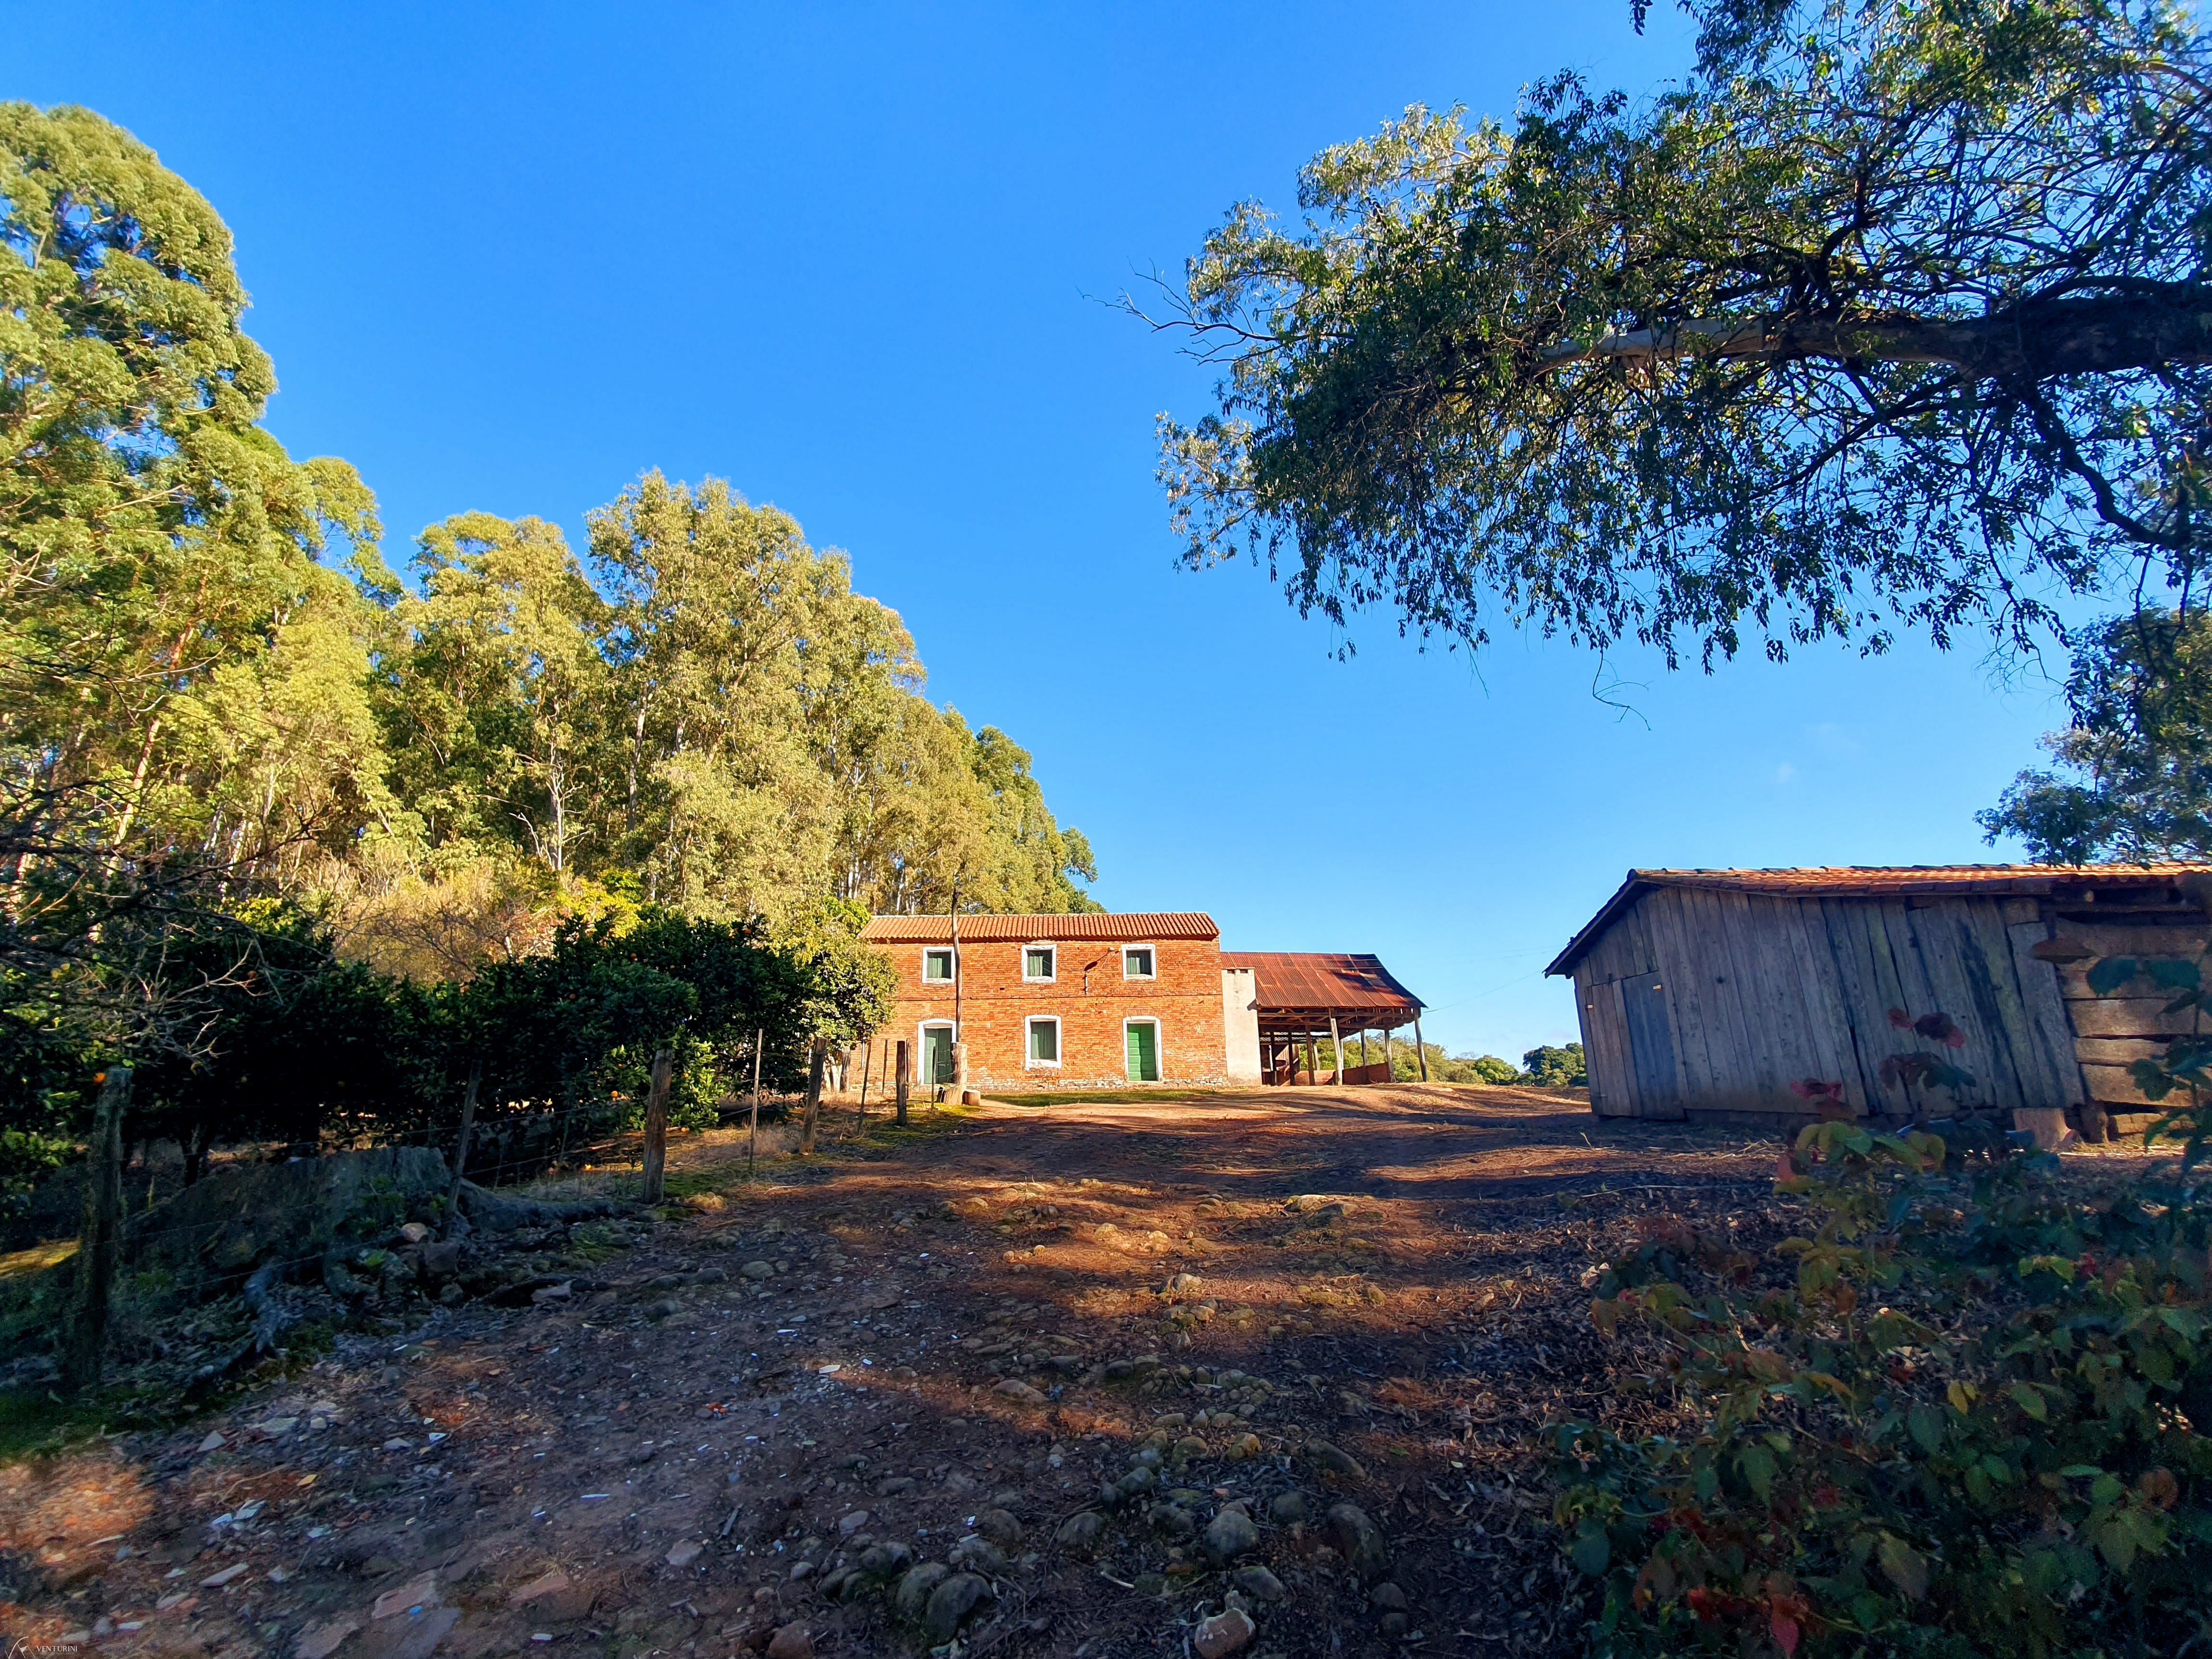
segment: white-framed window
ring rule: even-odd
[[[1131,1082],[1158,1082],[1164,1074],[1160,1022],[1151,1016],[1129,1018],[1123,1022],[1126,1075]]]
[[[1023,980],[1028,983],[1046,983],[1056,980],[1056,948],[1049,944],[1033,944],[1024,947],[1023,954]]]
[[[1061,1021],[1057,1016],[1032,1016],[1026,1021],[1025,1065],[1033,1067],[1058,1067],[1061,1063]]]
[[[1152,980],[1156,978],[1156,957],[1153,947],[1147,945],[1130,945],[1122,948],[1123,978],[1129,980]]]
[[[956,955],[951,947],[929,947],[923,953],[922,978],[927,982],[951,982],[955,977]]]

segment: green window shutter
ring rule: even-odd
[[[1036,1020],[1030,1024],[1030,1059],[1042,1062],[1056,1062],[1058,1059],[1058,1026],[1049,1020]]]

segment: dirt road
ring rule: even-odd
[[[917,1652],[956,1638],[962,1652],[1102,1659],[1134,1654],[1457,1652],[1525,1656],[1575,1651],[1583,1607],[1547,1534],[1538,1431],[1561,1417],[1639,1409],[1611,1393],[1583,1280],[1652,1211],[1750,1213],[1766,1203],[1776,1145],[1680,1127],[1603,1126],[1573,1101],[1534,1091],[1399,1087],[984,1109],[835,1143],[812,1163],[767,1164],[750,1183],[726,1139],[698,1138],[672,1159],[691,1210],[544,1240],[562,1280],[525,1309],[465,1304],[392,1336],[348,1335],[312,1367],[171,1437],[125,1437],[43,1463],[0,1469],[0,1632],[94,1643],[101,1653],[409,1659],[511,1652],[828,1655]]]

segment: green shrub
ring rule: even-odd
[[[1593,1655],[2010,1656],[2169,1655],[2212,1640],[2212,1339],[2208,1339],[2207,1206],[2190,1185],[2141,1182],[2098,1199],[2067,1195],[2052,1159],[1967,1124],[1954,1135],[1877,1133],[1845,1121],[1809,1126],[1784,1158],[1778,1191],[1801,1201],[1818,1225],[1760,1256],[1676,1223],[1662,1226],[1600,1279],[1592,1316],[1603,1333],[1656,1340],[1654,1387],[1670,1392],[1688,1422],[1680,1436],[1628,1440],[1596,1424],[1570,1424],[1558,1432],[1569,1482],[1554,1511],[1575,1565],[1604,1586]]]

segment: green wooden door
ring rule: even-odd
[[[1126,1027],[1127,1076],[1131,1081],[1151,1082],[1159,1080],[1157,1025],[1151,1023],[1132,1023]]]
[[[951,1084],[954,1079],[953,1032],[950,1027],[929,1027],[922,1032],[922,1081],[927,1085]]]

